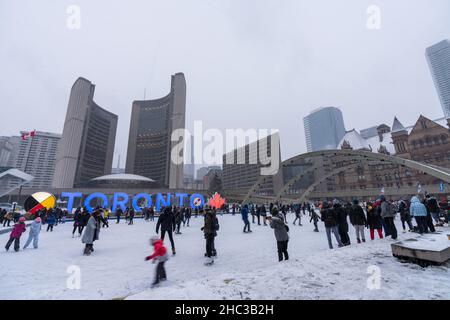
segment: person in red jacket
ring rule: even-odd
[[[8,251],[12,243],[14,242],[14,249],[17,253],[18,252],[20,248],[20,238],[22,234],[26,231],[25,221],[25,217],[21,217],[20,219],[19,217],[19,222],[15,224],[12,231],[10,235],[10,238],[7,243],[5,247],[6,251]]]
[[[163,281],[167,279],[165,270],[164,265],[168,258],[167,250],[162,241],[159,237],[154,236],[150,239],[150,243],[154,248],[154,252],[149,256],[145,258],[146,261],[153,260],[153,263],[158,262],[155,271],[155,278],[153,284],[152,282],[152,287],[157,285],[161,280]]]

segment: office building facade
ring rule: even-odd
[[[26,139],[20,139],[16,156],[12,167],[16,168],[33,176],[34,178],[31,182],[25,185],[25,187],[40,188],[51,188],[54,175],[58,145],[61,138],[60,134],[38,131],[36,131],[35,135]]]
[[[431,72],[435,87],[437,91],[446,120],[450,118],[450,40],[444,40],[432,46],[431,46],[426,49],[426,56],[429,67]]]
[[[337,144],[339,143],[346,132],[342,113],[337,107],[324,107],[313,111],[303,119],[307,149],[308,152],[335,149]]]
[[[183,73],[177,73],[171,77],[171,90],[168,95],[159,99],[133,101],[132,108],[126,166],[126,173],[135,174],[150,178],[156,181],[157,185],[173,189],[183,187],[183,172],[184,160],[180,163],[174,163],[171,159],[171,151],[179,143],[171,141],[172,131],[185,128],[186,94],[186,85],[185,78]],[[179,155],[183,157],[182,150]]]
[[[53,187],[58,188],[65,188],[80,187],[86,185],[91,179],[111,173],[117,126],[118,116],[98,106],[93,100],[95,87],[89,80],[80,77],[75,82],[71,90],[64,126],[63,132],[57,157],[54,179],[53,180]]]

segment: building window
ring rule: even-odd
[[[422,129],[427,129],[426,121],[425,120],[421,120],[421,123]]]

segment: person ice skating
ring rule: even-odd
[[[123,215],[123,211],[121,207],[119,206],[116,210],[115,214],[116,216],[116,224],[119,224],[120,222],[121,216]]]
[[[128,212],[128,218],[129,220],[128,225],[133,225],[134,223],[135,211],[133,207],[131,207]]]
[[[30,229],[29,236],[23,248],[25,250],[31,243],[33,240],[33,245],[34,249],[37,249],[38,247],[39,236],[41,229],[41,219],[42,218],[38,217],[36,218],[35,218],[30,227]]]
[[[288,234],[288,227],[285,223],[284,217],[282,213],[281,214],[275,206],[272,210],[272,216],[268,218],[270,227],[275,230],[274,231],[275,238],[277,242],[277,246],[278,258],[279,262],[289,259],[288,248],[289,235]]]
[[[242,207],[241,212],[242,219],[244,223],[244,227],[243,232],[246,233],[252,232],[250,229],[250,223],[248,218],[249,213],[249,209],[247,204],[246,204]]]
[[[314,223],[314,227],[315,227],[313,231],[315,232],[319,232],[318,225],[318,223],[319,217],[317,213],[313,208],[311,212],[310,210],[310,215],[311,215],[310,219],[310,223],[312,222]]]
[[[78,235],[81,236],[81,226],[83,222],[83,218],[81,212],[81,208],[79,207],[75,210],[73,220],[74,222],[73,224],[72,239],[75,235],[75,233],[78,229]]]
[[[211,208],[206,208],[204,218],[204,226],[200,229],[203,231],[206,242],[205,265],[210,265],[214,263],[214,258],[217,254],[215,247],[214,241],[216,236],[219,229],[219,225],[217,217],[216,212],[210,209]]]
[[[105,228],[109,228],[109,223],[108,221],[110,213],[107,207],[104,207],[103,210],[102,219],[103,217],[102,224],[102,228],[107,227]]]
[[[160,226],[161,228],[161,238],[164,242],[165,235],[167,232],[170,242],[171,242],[172,254],[175,255],[176,253],[175,246],[173,238],[173,233],[175,230],[175,218],[173,213],[170,207],[167,207],[162,210],[162,212],[159,217],[156,226],[156,232],[158,235]]]
[[[367,202],[367,224],[370,232],[370,236],[371,240],[374,240],[375,236],[375,230],[377,230],[378,235],[381,240],[383,237],[383,235],[380,215],[377,209],[371,202]]]
[[[100,227],[100,221],[99,217],[101,212],[96,210],[91,214],[89,218],[82,237],[82,243],[86,244],[85,245],[85,248],[83,254],[86,255],[90,255],[94,250],[93,245],[94,241],[98,240],[99,239]]]
[[[169,258],[166,247],[164,246],[163,241],[158,236],[154,236],[150,239],[150,243],[154,248],[153,253],[145,258],[145,261],[153,260],[153,263],[157,262],[157,265],[155,269],[155,277],[153,282],[152,287],[156,286],[161,281],[165,281],[167,278],[165,269],[164,264]]]
[[[186,224],[188,228],[189,226],[191,215],[192,213],[191,208],[187,207],[186,209],[185,207],[184,216],[184,223],[183,225]]]
[[[341,203],[336,199],[333,202],[333,210],[335,211],[337,218],[338,226],[338,230],[342,244],[346,246],[351,244],[350,238],[348,234],[349,228],[347,219],[348,213],[346,209],[342,207]]]
[[[427,209],[426,207],[420,200],[417,196],[413,196],[411,199],[410,210],[410,214],[415,220],[416,221],[418,230],[420,234],[427,233],[428,233],[427,216]]]
[[[333,233],[335,237],[339,247],[342,247],[343,245],[340,238],[338,230],[338,221],[336,212],[332,209],[328,203],[328,201],[325,201],[322,205],[321,215],[321,219],[324,223],[325,226],[328,243],[330,249],[333,249],[332,241],[331,237],[331,233]]]
[[[52,232],[55,224],[56,220],[55,212],[51,209],[49,209],[47,213],[47,218],[46,223],[47,221],[47,232],[50,231]]]
[[[297,204],[294,209],[296,218],[294,219],[293,223],[295,226],[297,219],[299,222],[298,226],[302,226],[301,221],[301,211],[303,207],[303,205],[301,209],[301,204]]]
[[[263,203],[260,210],[261,214],[261,215],[263,219],[263,225],[266,226],[267,226],[267,212],[266,208],[264,204]]]
[[[10,227],[10,223],[11,223],[13,219],[13,215],[12,212],[7,212],[6,214],[5,212],[3,223],[3,227],[8,226],[6,227]]]
[[[441,226],[443,225],[441,220],[440,219],[440,209],[439,204],[437,200],[433,195],[427,194],[426,197],[426,205],[428,212],[429,212],[432,219],[428,218],[428,224],[433,224],[433,219],[435,222],[435,226]]]
[[[175,214],[175,234],[181,234],[180,227],[181,229],[181,224],[183,220],[183,215],[180,209],[178,208],[174,208]]]
[[[380,195],[381,206],[380,204],[381,212],[381,216],[384,221],[386,229],[386,236],[390,235],[393,240],[397,239],[397,230],[394,221],[394,219],[396,215],[396,211],[395,206],[391,203],[388,202],[384,196],[383,194],[381,197]]]
[[[10,237],[5,247],[6,251],[9,251],[10,246],[14,241],[14,249],[17,253],[20,249],[20,238],[22,234],[26,231],[25,221],[25,217],[20,217],[18,221],[13,227]]]
[[[261,225],[261,207],[258,205],[256,205],[256,210],[255,208],[256,214],[256,216],[258,225]]]
[[[359,201],[356,199],[354,199],[353,202],[351,209],[350,221],[355,229],[357,243],[365,242],[365,234],[364,230],[367,224],[367,220],[363,209],[359,204]]]
[[[151,207],[149,209],[149,219],[150,221],[154,221],[155,213],[154,209],[155,208]]]
[[[411,220],[411,216],[406,203],[404,200],[400,200],[402,201],[399,201],[399,211],[402,224],[403,232],[406,232],[405,222],[408,226],[410,232],[411,231],[413,230],[413,226]]]

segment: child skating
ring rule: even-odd
[[[149,256],[145,258],[146,261],[153,260],[153,263],[157,262],[157,265],[155,269],[155,278],[152,284],[152,287],[156,286],[160,281],[164,281],[167,279],[166,272],[164,266],[165,263],[168,259],[167,249],[165,247],[162,240],[159,237],[155,236],[150,239],[150,243],[154,248],[154,252]]]
[[[14,249],[17,253],[18,252],[20,248],[20,238],[22,234],[26,231],[25,221],[25,217],[20,217],[18,223],[15,224],[12,231],[10,235],[10,237],[5,247],[6,251],[9,251],[10,246],[14,241]]]
[[[41,218],[39,217],[37,217],[33,222],[30,227],[29,237],[24,246],[23,249],[26,249],[31,243],[32,240],[34,249],[37,249],[38,247],[39,236],[41,229]]]

